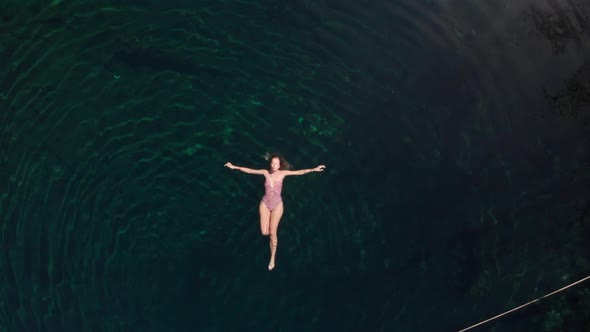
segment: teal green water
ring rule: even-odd
[[[457,331],[583,278],[589,269],[587,238],[589,233],[588,118],[590,70],[588,64],[589,8],[562,3],[476,4],[465,2],[421,1],[375,2],[297,1],[219,1],[37,2],[1,4],[0,11],[0,331]],[[263,154],[278,150],[298,169],[326,164],[326,172],[286,178],[283,190],[285,212],[280,225],[276,269],[268,272],[268,239],[259,233],[258,203],[263,194],[263,178],[223,168],[226,162],[253,168],[267,168]],[[585,331],[590,314],[588,285],[581,285],[481,327],[478,331]]]

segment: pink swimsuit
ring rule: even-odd
[[[279,204],[282,202],[281,192],[282,190],[282,181],[275,181],[274,187],[272,187],[268,178],[265,183],[265,195],[263,196],[262,201],[267,207],[271,211]]]

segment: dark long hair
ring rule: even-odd
[[[270,163],[274,158],[278,158],[280,162],[280,170],[291,170],[292,166],[283,156],[276,152],[272,152],[272,153],[267,152],[266,154],[265,152],[264,158]]]

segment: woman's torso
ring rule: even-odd
[[[279,172],[281,171],[276,171],[274,172],[265,174],[265,195],[270,196],[280,196],[282,191],[282,183],[285,176]]]

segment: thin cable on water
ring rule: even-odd
[[[553,295],[566,289],[590,279],[590,275],[586,277],[550,293],[517,307],[488,319],[468,327],[457,332],[462,332],[467,331],[481,325],[501,317],[515,311],[527,306],[531,304]]]

